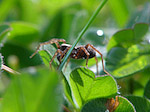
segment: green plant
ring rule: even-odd
[[[52,0],[51,3],[46,0],[44,1],[40,0],[36,2],[29,0],[24,1],[16,0],[10,2],[9,0],[0,0],[0,6],[3,9],[0,13],[0,21],[4,23],[0,24],[0,70],[1,75],[0,84],[0,111],[5,112],[57,112],[61,111],[68,112],[74,111],[77,112],[103,112],[107,111],[122,112],[150,112],[150,61],[149,26],[150,20],[149,11],[150,3],[140,2],[134,2],[126,0],[121,1],[117,0],[114,2],[105,0],[95,9],[99,1],[91,1],[89,0],[80,2],[72,3],[68,0],[66,0],[57,4],[58,1]],[[85,64],[85,60],[72,60],[64,71],[64,65],[73,48],[78,44],[86,44],[89,42],[101,50],[105,58],[105,67],[112,76],[108,76],[101,70],[100,74],[97,76],[95,72],[90,69],[95,65],[94,59],[90,59],[88,64],[90,68],[83,67]],[[73,43],[71,48],[57,70],[59,63],[56,58],[52,64],[52,69],[49,69],[49,62],[57,49],[52,45],[45,45],[41,47],[39,53],[31,59],[28,57],[35,51],[35,47],[39,42],[43,42],[52,38],[61,37],[67,40],[70,44]],[[102,36],[96,34],[102,25],[104,29]],[[142,4],[140,11],[135,11],[138,9],[137,4]],[[98,16],[98,13],[104,5],[108,8],[104,8]],[[96,10],[87,23],[89,17],[94,11]],[[109,34],[109,31],[113,31],[113,34]],[[107,26],[107,21],[111,21]],[[106,56],[104,51],[108,51]],[[117,28],[114,32],[113,27]],[[98,57],[99,62],[102,60]],[[109,5],[105,5],[106,1]],[[12,17],[11,13],[15,14]],[[82,9],[88,9],[86,11]],[[108,10],[110,7],[111,11]]]

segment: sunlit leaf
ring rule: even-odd
[[[136,112],[149,112],[150,110],[150,101],[145,98],[144,98],[137,96],[127,96],[126,98],[134,105]]]
[[[118,106],[114,112],[136,112],[136,111],[133,104],[127,99],[125,97],[119,96],[118,101],[119,101],[119,105]]]
[[[49,110],[53,112],[59,112],[62,106],[62,90],[60,85],[58,76],[60,75],[57,73],[48,69],[38,69],[38,71],[32,74],[29,74],[25,73],[20,75],[22,76],[14,77],[11,82],[11,83],[6,91],[6,93],[3,98],[1,111],[4,112],[21,112],[25,111],[32,112],[46,112]]]
[[[107,97],[105,98],[111,97],[117,94],[117,85],[114,79],[110,76],[106,75],[99,77],[95,78],[95,74],[91,71],[89,69],[83,68],[78,68],[74,70],[73,70],[70,76],[70,85],[73,97],[76,103],[76,107],[79,108],[81,108],[83,104],[85,104],[87,101],[97,98]]]
[[[109,53],[107,57],[107,65],[108,69],[112,72],[111,74],[116,77],[122,77],[130,75],[137,72],[150,66],[150,45],[146,45],[142,44],[144,45],[134,45],[128,48],[128,49],[116,47],[117,48],[112,48],[112,49]]]

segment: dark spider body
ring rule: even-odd
[[[86,49],[88,51],[89,55],[89,59],[95,57],[96,56],[96,52],[90,47],[87,47],[84,45],[80,46],[78,46],[73,49],[71,55],[70,53],[70,58],[75,59],[87,59],[87,57],[86,53],[82,50],[80,49],[81,47]],[[71,47],[71,45],[67,44],[63,44],[59,46],[61,47],[59,49],[63,52],[61,53],[65,52],[65,49],[66,51],[68,47]],[[63,58],[66,54],[68,51],[64,54],[65,55],[61,57],[61,54],[59,53],[57,54],[57,58],[60,62],[62,57]]]
[[[110,74],[104,69],[103,56],[93,45],[89,44],[86,45],[83,45],[75,47],[72,51],[69,58],[68,59],[67,64],[65,65],[67,65],[70,59],[70,58],[75,59],[86,59],[86,67],[88,67],[88,59],[95,57],[96,62],[97,72],[98,74],[98,61],[96,56],[96,52],[100,54],[102,61],[102,65],[104,72],[108,74],[109,76]],[[30,57],[31,58],[37,53],[41,46],[49,44],[51,44],[55,43],[58,49],[56,51],[54,55],[49,63],[49,64],[51,68],[51,64],[55,57],[57,57],[58,60],[61,64],[61,61],[67,53],[71,47],[73,45],[66,44],[66,41],[63,39],[52,39],[48,41],[43,43],[40,43],[36,50]],[[61,42],[64,43],[60,45],[59,43]]]

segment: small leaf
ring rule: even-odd
[[[107,46],[107,50],[109,51],[114,47],[120,47],[127,48],[135,44],[140,43],[143,38],[143,36],[147,33],[149,25],[145,23],[137,23],[137,25],[136,23],[132,29],[125,29],[117,32],[113,35],[109,41],[108,45]]]
[[[145,98],[144,98],[137,96],[127,96],[126,98],[133,104],[136,110],[136,112],[149,112],[150,110],[150,101]]]
[[[85,104],[82,109],[82,112],[108,112],[106,111],[113,112],[136,112],[133,105],[125,98],[121,96],[117,96],[115,100],[113,98],[109,99],[104,98],[100,98],[92,100]]]
[[[105,98],[111,97],[117,94],[117,85],[114,79],[110,76],[106,75],[99,77],[95,78],[95,74],[91,71],[90,70],[83,67],[79,68],[78,68],[74,70],[73,70],[70,76],[70,85],[73,97],[76,103],[76,107],[79,108],[81,108],[83,104],[85,104],[87,101],[97,98],[107,97]]]
[[[119,104],[115,111],[113,112],[136,112],[136,111],[132,103],[129,103],[131,102],[127,99],[121,96],[118,97]]]
[[[56,50],[52,45],[48,44],[49,45],[45,45],[41,46],[39,53],[44,63],[47,67],[50,67],[49,63],[54,55],[56,51]],[[57,67],[59,63],[57,59],[56,60],[57,56],[56,56],[53,62],[55,63],[51,63],[56,67]]]
[[[11,31],[10,25],[6,24],[1,24],[0,27],[0,43],[6,35],[7,34],[9,34],[7,33]]]
[[[150,80],[149,80],[146,85],[144,92],[144,96],[149,99],[150,99]]]
[[[2,106],[1,111],[4,112],[46,112],[49,110],[53,112],[59,112],[61,108],[62,104],[62,91],[59,81],[58,74],[55,72],[48,69],[43,69],[39,68],[38,71],[32,74],[25,73],[20,75],[21,76],[15,77],[13,78],[10,85],[7,90],[5,94],[2,102]]]
[[[10,32],[10,36],[7,38],[14,42],[20,45],[27,45],[31,43],[39,38],[39,30],[35,25],[23,22],[13,22],[9,25],[12,27],[12,31]]]

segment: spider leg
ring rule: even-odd
[[[70,46],[66,48],[61,55],[60,60],[60,64],[61,62],[61,61],[64,56],[68,51],[71,47],[72,46]],[[70,60],[70,57],[69,57],[65,66],[64,70],[64,72]]]
[[[102,66],[104,71],[107,75],[110,75],[105,69],[104,67],[103,56],[101,52],[96,49],[93,45],[89,44],[87,44],[86,47],[87,49],[90,45],[90,47],[101,55],[102,62]]]
[[[62,56],[63,55],[62,51],[59,49],[57,49],[57,50],[49,63],[51,69],[51,64],[54,59],[57,55],[59,52]]]
[[[88,63],[89,55],[90,55],[88,51],[83,47],[80,47],[80,48],[76,56],[75,55],[75,59],[77,59],[79,54],[81,53],[81,50],[83,50],[87,56],[87,57],[86,60],[87,58],[86,62],[86,66],[88,69]]]
[[[61,60],[68,51],[71,47],[70,45],[69,47],[68,47],[64,50],[62,55],[61,56],[60,58]]]
[[[37,48],[36,51],[29,57],[31,58],[37,53],[40,47],[44,45],[51,44],[55,43],[58,49],[59,48],[60,48],[59,42],[67,43],[66,42],[64,39],[52,39],[46,42],[40,43]]]
[[[96,56],[95,55],[96,64],[97,72],[97,76],[99,74],[98,71],[98,60]]]

